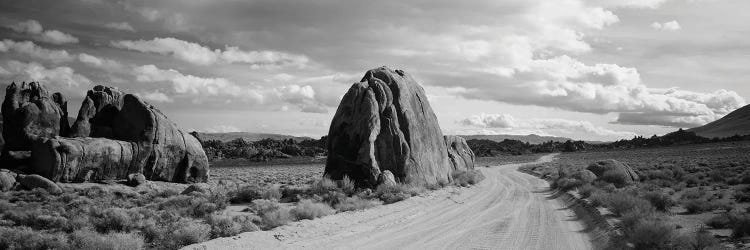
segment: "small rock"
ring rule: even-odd
[[[15,186],[16,180],[16,174],[5,169],[0,169],[0,191],[7,191],[11,189]]]
[[[182,192],[180,193],[184,195],[189,194],[195,192],[197,192],[203,194],[207,194],[211,192],[211,190],[209,184],[205,183],[197,183],[189,186]]]
[[[143,174],[139,173],[132,173],[134,174],[129,174],[127,177],[127,185],[135,187],[145,183],[147,182],[146,178]]]
[[[51,194],[62,194],[62,189],[58,185],[50,180],[39,175],[34,174],[32,175],[18,175],[17,182],[23,187],[30,190],[36,188],[41,188],[47,190]]]
[[[382,172],[379,177],[378,180],[379,185],[394,186],[396,185],[395,177],[394,176],[389,170],[386,170]]]

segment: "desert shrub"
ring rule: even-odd
[[[465,187],[470,185],[474,185],[480,182],[486,178],[479,170],[468,170],[466,171],[454,171],[452,174],[453,180],[455,185]]]
[[[409,198],[413,195],[408,192],[409,187],[402,184],[396,185],[382,185],[378,186],[374,193],[374,195],[384,202],[385,204],[389,204],[404,200]]]
[[[685,249],[698,250],[717,249],[721,249],[720,245],[720,241],[713,236],[705,227],[700,227],[696,232],[692,233],[686,233],[679,236],[674,240],[675,244],[674,249]]]
[[[652,206],[656,208],[657,210],[665,212],[669,210],[669,208],[675,205],[675,202],[670,196],[659,191],[651,191],[651,192],[644,193],[643,198],[650,202]]]
[[[621,193],[614,193],[608,194],[608,197],[604,201],[604,205],[613,213],[618,215],[622,215],[627,212],[636,211],[649,212],[654,210],[654,208],[649,201],[635,196],[630,194],[619,192]]]
[[[316,181],[312,184],[310,188],[310,192],[313,194],[320,195],[324,195],[328,193],[330,191],[335,191],[339,188],[335,181],[331,180],[328,176],[324,176],[323,178]]]
[[[257,185],[246,185],[241,187],[235,191],[230,193],[229,201],[232,203],[243,203],[252,202],[253,200],[262,198],[263,193],[265,190],[261,187]]]
[[[627,240],[634,245],[634,249],[670,249],[674,237],[676,233],[673,225],[670,225],[658,220],[652,220],[648,221],[643,221],[639,223],[631,230],[625,233]]]
[[[298,220],[307,219],[312,219],[333,214],[336,211],[325,203],[317,203],[310,200],[301,200],[295,207],[290,210],[291,215]]]
[[[96,231],[103,233],[114,232],[126,232],[131,230],[137,227],[135,223],[137,215],[128,211],[128,210],[120,208],[109,208],[100,212],[96,210],[92,210],[91,218],[91,222]]]
[[[279,210],[280,206],[278,202],[276,201],[260,199],[258,200],[254,200],[250,206],[249,205],[249,209],[259,216],[261,216],[264,214],[277,210]]]
[[[355,193],[356,189],[354,181],[347,176],[345,175],[341,181],[339,181],[339,186],[340,188],[345,194],[350,195],[351,195]]]
[[[707,195],[706,191],[703,190],[698,188],[699,189],[693,188],[695,189],[690,189],[685,191],[681,196],[680,198],[683,199],[699,199],[703,198]]]
[[[69,249],[68,241],[64,234],[60,233],[47,233],[39,231],[35,231],[28,227],[0,227],[0,249],[26,249],[35,250],[58,249]]]
[[[746,236],[750,236],[750,215],[743,215],[736,219],[732,225],[732,237],[735,238],[741,238]]]
[[[77,249],[88,250],[95,250],[106,249],[119,250],[144,249],[144,241],[143,237],[135,233],[116,233],[102,234],[92,231],[83,229],[85,230],[77,230],[70,235],[71,244]]]
[[[211,232],[211,228],[209,225],[196,221],[182,221],[181,223],[177,223],[176,227],[172,233],[163,239],[167,242],[163,242],[164,246],[169,249],[176,249],[192,244],[203,242],[208,240]]]
[[[738,215],[733,213],[722,213],[712,217],[704,223],[709,226],[716,229],[730,228],[733,222],[737,220],[738,219]]]
[[[624,174],[620,173],[616,171],[605,171],[599,179],[605,182],[613,184],[616,187],[621,187],[625,186],[629,183],[628,176]]]
[[[263,190],[261,196],[262,199],[273,200],[278,200],[282,198],[282,193],[279,187],[275,185],[272,186]]]
[[[261,229],[256,225],[261,222],[262,218],[252,215],[237,215],[239,216],[235,216],[231,219],[240,226],[240,233],[247,232],[257,231]]]
[[[241,229],[239,224],[237,223],[228,216],[217,215],[213,215],[206,218],[206,222],[211,228],[211,238],[234,236],[233,235],[239,234]]]
[[[260,215],[262,223],[261,228],[266,229],[270,229],[287,224],[292,221],[292,217],[288,208],[280,208]]]
[[[558,179],[557,180],[554,184],[555,184],[554,187],[558,188],[563,191],[566,191],[574,189],[584,184],[579,180],[573,178],[563,177]]]
[[[586,184],[581,186],[577,189],[582,198],[589,198],[595,190],[597,190],[598,189],[590,184]]]
[[[591,204],[592,205],[598,207],[598,206],[602,206],[606,203],[608,198],[609,198],[609,193],[602,191],[597,189],[592,192],[588,199]]]
[[[706,212],[708,211],[712,211],[716,209],[716,204],[706,200],[707,199],[685,199],[680,202],[683,207],[687,210],[687,212],[692,214]]]
[[[382,204],[382,201],[376,200],[364,199],[358,196],[351,196],[353,197],[348,197],[341,202],[335,205],[334,208],[338,211],[348,211],[361,210],[377,206]]]
[[[746,187],[738,190],[734,193],[734,197],[737,202],[750,202],[750,186],[748,186]]]

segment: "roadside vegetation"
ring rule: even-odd
[[[596,207],[605,208],[605,217],[618,230],[610,236],[610,249],[698,249],[747,248],[750,237],[750,198],[750,155],[746,154],[750,144],[746,142],[689,145],[651,150],[625,150],[601,152],[588,152],[561,154],[557,162],[524,167],[523,171],[531,172],[550,181],[551,186],[562,191],[569,191]],[[589,164],[603,159],[615,159],[630,165],[640,177],[640,182],[625,184],[616,176],[591,176],[584,171]]]
[[[134,188],[122,185],[110,185],[92,184],[75,188],[67,187],[62,195],[52,195],[41,189],[26,191],[10,191],[0,193],[0,249],[174,249],[220,237],[227,237],[250,231],[267,230],[299,220],[310,220],[341,212],[354,211],[397,202],[425,193],[429,190],[441,188],[447,184],[422,187],[399,184],[368,189],[356,188],[353,181],[348,178],[339,181],[323,178],[306,184],[284,185],[269,183],[230,183],[223,181],[211,184],[202,184],[198,187],[185,189],[186,185],[161,183],[159,188]],[[484,179],[479,171],[457,173],[458,186],[472,185]],[[230,207],[241,207],[228,213]]]

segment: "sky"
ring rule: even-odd
[[[0,0],[0,84],[40,80],[51,92],[61,91],[69,100],[69,113],[75,118],[86,91],[97,85],[108,85],[136,95],[154,105],[184,129],[211,132],[263,132],[317,137],[325,135],[342,95],[369,70],[384,65],[408,72],[423,86],[445,134],[533,134],[605,141],[657,134],[703,125],[747,104],[750,93],[750,14],[750,0],[511,0],[467,1],[420,0],[410,1],[296,0],[194,0],[126,1],[92,0],[20,1]]]

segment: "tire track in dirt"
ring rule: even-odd
[[[185,249],[393,249],[592,249],[590,238],[583,232],[584,226],[557,200],[551,198],[548,182],[515,170],[522,165],[553,161],[555,154],[543,156],[536,162],[521,164],[511,164],[487,168],[479,168],[487,178],[479,184],[470,188],[447,188],[433,192],[422,197],[413,197],[405,201],[361,211],[342,213],[318,219],[297,222],[268,231],[244,233],[238,236],[218,239],[186,247]]]

